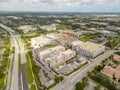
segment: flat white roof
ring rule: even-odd
[[[69,54],[75,52],[69,49],[59,54]]]
[[[73,42],[72,43],[73,46],[78,45],[82,44],[80,43],[85,43],[83,42],[78,40]]]
[[[82,45],[81,45],[83,49],[93,52],[94,52],[102,47],[102,45],[90,42],[86,42]]]
[[[44,36],[39,36],[41,37],[32,38],[31,40],[37,41],[36,42],[36,43],[40,43],[41,44],[49,42],[53,41],[52,40]]]
[[[94,43],[92,42],[85,42],[79,41],[76,41],[72,42],[72,45],[75,46],[76,46],[76,45],[81,47],[83,49],[91,52],[95,52],[96,51],[102,47],[105,47],[103,45]]]
[[[65,51],[65,47],[58,45],[60,46],[56,46],[48,49],[40,52],[39,54],[43,55],[49,53],[53,52],[58,53],[54,51],[57,51],[63,48]]]

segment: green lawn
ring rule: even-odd
[[[66,29],[66,26],[62,24],[60,25],[58,25],[57,30],[62,30]]]
[[[0,68],[0,72],[4,72],[3,73],[7,71],[9,64],[10,60],[7,58],[6,57],[2,63],[2,66]]]
[[[18,62],[19,70],[20,72],[22,70],[21,61],[21,56],[19,52],[18,56],[19,54],[18,58]]]
[[[40,69],[38,66],[37,67],[35,63],[32,59],[32,54],[33,53],[29,52],[26,54],[27,64],[27,68],[26,66],[27,71],[28,81],[31,86],[31,89],[29,90],[36,90],[35,84],[33,84],[33,81],[34,79],[37,86],[38,87],[42,87],[41,83],[39,79],[38,73]],[[31,69],[30,64],[31,62],[32,67]],[[33,76],[32,74],[33,72]]]
[[[115,41],[116,41],[120,42],[120,37],[116,38],[115,37]]]
[[[29,52],[29,55],[31,59],[32,68],[35,80],[35,81],[37,85],[37,87],[42,87],[41,81],[39,79],[39,75],[38,75],[40,68],[41,67],[38,67],[32,59],[33,59],[32,56],[32,52]]]
[[[35,84],[34,86],[32,83],[30,90],[36,90]]]
[[[25,38],[31,38],[40,36],[40,34],[34,33],[29,33],[22,36]]]
[[[88,41],[89,39],[93,39],[95,37],[93,36],[84,36],[83,39],[83,41]]]
[[[9,49],[11,48],[11,44],[13,44],[11,42],[10,35],[8,32],[8,35],[4,37],[1,37],[0,39],[2,39],[4,43],[1,47],[0,45],[0,49],[3,50],[4,48],[4,52],[2,56],[3,56],[3,60],[1,61],[0,62],[1,66],[0,64],[0,90],[4,90],[6,85],[8,74],[8,70],[10,65],[10,61],[9,57],[12,52],[13,54],[13,50]]]
[[[4,81],[6,77],[5,75],[2,77],[0,77],[0,90],[3,90],[5,82]]]
[[[2,63],[2,66],[0,68],[0,90],[4,90],[2,89],[4,88],[6,83],[5,84],[5,79],[6,79],[8,74],[6,74],[6,72],[9,66],[9,61],[11,61],[7,58],[6,57]]]
[[[30,65],[30,58],[29,54],[26,54],[27,64],[26,68],[28,80],[29,85],[30,84],[32,84],[34,79],[32,75],[32,71]]]

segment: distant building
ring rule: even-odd
[[[57,33],[52,33],[48,34],[45,36],[51,39],[55,40],[63,44],[74,41],[75,39],[75,38],[67,34]]]
[[[72,30],[60,30],[58,31],[62,34],[67,34],[79,37],[79,36],[83,34],[79,32],[75,32]]]
[[[24,26],[19,26],[18,29],[23,31],[25,33],[31,32],[36,30],[38,29],[34,27],[29,25],[22,25]]]
[[[91,22],[91,24],[102,25],[103,26],[107,26],[109,24],[105,22]]]
[[[99,32],[103,34],[105,35],[107,35],[111,34],[111,32],[107,30],[103,30]]]
[[[98,44],[90,42],[89,42],[75,41],[71,43],[72,45],[72,49],[73,49],[87,56],[91,57],[95,57],[101,53],[105,51],[105,46]]]
[[[55,31],[56,29],[56,24],[51,24],[53,25],[46,26],[42,26],[41,29],[48,31]]]
[[[87,28],[88,31],[96,31],[96,28]]]
[[[53,43],[53,40],[48,38],[44,36],[39,36],[41,37],[36,37],[31,39],[31,43],[32,47],[36,48],[40,47],[44,47],[43,46],[51,43],[52,41]]]
[[[59,36],[59,34],[57,33],[50,33],[45,36],[51,39],[56,40]]]
[[[113,31],[117,30],[118,27],[114,26],[107,26],[106,29],[109,30]]]
[[[22,19],[22,17],[18,16],[6,16],[6,18],[15,19]]]
[[[58,19],[59,20],[55,20],[55,22],[59,23],[63,22],[62,21]]]

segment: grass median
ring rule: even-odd
[[[35,63],[33,60],[32,55],[31,51],[30,53],[29,51],[26,55],[27,63],[27,67],[26,68],[28,80],[30,87],[31,87],[30,90],[33,90],[32,88],[36,88],[34,90],[38,90],[39,87],[42,87],[41,80],[40,82],[38,73],[40,69]],[[36,87],[34,87],[34,86],[35,86]]]
[[[32,84],[34,79],[32,75],[32,71],[30,65],[30,57],[28,53],[26,54],[27,64],[26,68],[28,80],[29,85],[30,84]]]
[[[18,57],[18,61],[19,71],[21,72],[22,71],[21,60],[21,54],[19,52]]]

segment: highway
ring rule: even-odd
[[[24,45],[21,40],[21,38],[16,39],[18,40],[20,47],[20,52],[21,58],[22,72],[22,78],[23,86],[23,90],[29,90],[28,82],[26,72],[26,52],[24,46]]]
[[[18,56],[19,50],[19,46],[16,39],[16,35],[14,34],[12,33],[14,33],[12,29],[9,28],[2,24],[0,24],[0,27],[4,29],[10,33],[11,38],[13,41],[13,46],[15,47],[14,58],[13,67],[11,72],[12,72],[11,84],[10,88],[11,86],[10,90],[18,90]]]
[[[13,38],[14,40],[14,45],[15,49],[14,58],[13,68],[12,75],[11,88],[11,90],[17,90],[18,88],[18,59],[19,47],[15,37]]]
[[[11,73],[12,71],[11,86],[6,86],[8,87],[6,88],[11,87],[10,90],[19,90],[19,88],[21,88],[22,85],[22,88],[21,90],[29,90],[28,85],[28,83],[26,73],[26,55],[25,57],[26,53],[24,52],[26,52],[24,48],[24,44],[23,44],[19,35],[15,34],[14,30],[13,30],[10,28],[0,23],[0,27],[4,29],[10,33],[11,38],[13,42],[13,46],[15,47],[14,58],[13,67]],[[19,68],[18,67],[18,55],[20,52],[21,58],[22,70],[21,79],[18,77],[20,76],[18,72]],[[17,83],[19,82],[20,79],[22,82],[21,84]],[[9,82],[11,81],[6,81]],[[9,83],[8,85],[10,85]],[[19,86],[20,84],[21,86]]]
[[[91,71],[92,69],[93,71],[93,68],[97,65],[101,63],[99,62],[101,62],[115,52],[116,51],[111,50],[109,51],[108,51],[105,53],[92,60],[91,64],[90,64],[85,68],[81,70],[79,70],[76,72],[67,77],[61,82],[51,89],[52,90],[73,90],[74,87],[77,82],[81,81],[83,77],[87,75],[87,73]]]

